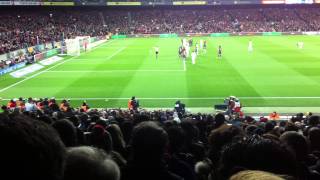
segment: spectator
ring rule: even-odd
[[[283,144],[288,147],[288,149],[292,150],[294,153],[298,162],[298,172],[301,180],[302,179],[306,179],[315,180],[320,178],[320,176],[318,173],[314,173],[309,170],[307,166],[308,162],[309,146],[305,137],[302,135],[296,132],[289,131],[281,135],[280,139]]]
[[[138,101],[134,95],[128,102],[128,109],[133,110],[137,111],[136,110],[138,109],[139,105],[139,99]]]
[[[310,129],[308,135],[309,140],[311,145],[311,151],[316,151],[320,152],[320,140],[319,142],[320,136],[320,129],[316,127],[314,127]]]
[[[76,129],[72,123],[68,120],[66,119],[62,119],[57,121],[52,124],[53,128],[55,128],[64,144],[67,147],[72,147],[77,145],[77,134]]]
[[[59,137],[54,130],[54,129],[45,123],[33,120],[28,117],[20,115],[14,116],[7,116],[3,114],[0,114],[0,138],[1,146],[0,151],[1,167],[0,169],[2,178],[23,179],[44,180],[42,179],[51,180],[61,180],[63,177],[63,172],[65,153],[65,149]]]
[[[142,122],[135,127],[133,132],[132,141],[131,139],[132,157],[129,162],[128,167],[124,170],[122,178],[123,180],[134,179],[138,179],[145,180],[149,179],[160,180],[177,180],[182,178],[168,171],[165,167],[163,163],[164,154],[168,143],[168,136],[166,132],[159,126],[153,122]]]
[[[82,146],[80,147],[75,147],[68,150],[66,160],[66,166],[64,174],[64,180],[74,180],[72,179],[83,180],[93,179],[96,180],[120,180],[120,172],[119,168],[115,162],[109,157],[108,157],[104,151],[90,147]]]
[[[111,124],[107,129],[108,132],[110,133],[113,145],[113,149],[117,152],[118,152],[123,155],[125,155],[126,151],[125,153],[125,144],[122,133],[119,126],[116,124]]]
[[[35,103],[31,97],[30,97],[25,105],[25,111],[29,112],[33,112],[37,110],[37,107]]]
[[[220,178],[225,179],[229,178],[232,175],[242,170],[259,170],[271,172],[271,173],[287,175],[294,177],[298,177],[297,174],[297,165],[293,154],[289,151],[283,147],[276,143],[270,140],[255,136],[241,141],[237,141],[225,147],[222,151],[222,155],[219,170]]]
[[[89,109],[89,105],[85,102],[83,102],[80,108],[82,111],[83,112],[87,112]]]
[[[175,107],[174,108],[177,113],[178,113],[178,117],[181,118],[183,117],[181,116],[185,114],[185,104],[181,103],[181,102],[179,99],[177,102],[176,100]]]
[[[237,173],[230,178],[230,180],[257,180],[255,179],[264,180],[285,180],[285,179],[281,177],[274,174],[262,171],[252,171],[248,170],[246,171],[242,171],[238,173]]]
[[[311,116],[307,119],[307,122],[309,126],[305,129],[304,133],[307,137],[308,136],[309,130],[314,127],[318,127],[318,126],[320,122],[320,116],[313,115]]]
[[[104,163],[105,155],[101,156],[100,148],[117,164],[122,171],[122,179],[182,179],[191,180],[228,179],[238,172],[248,170],[248,173],[234,175],[238,178],[247,177],[256,173],[251,171],[263,171],[277,175],[286,175],[290,178],[309,179],[319,179],[320,166],[318,142],[319,120],[318,116],[311,116],[306,119],[294,117],[287,121],[274,121],[266,120],[266,122],[255,121],[254,117],[248,116],[241,118],[232,115],[226,119],[224,113],[215,115],[203,113],[189,113],[182,116],[180,124],[174,121],[174,110],[145,110],[137,111],[118,109],[90,109],[86,112],[73,108],[69,104],[66,112],[60,111],[58,106],[52,108],[55,103],[54,97],[50,101],[46,98],[37,100],[28,98],[40,107],[37,111],[29,111],[17,108],[11,110],[3,106],[4,113],[0,114],[0,141],[4,144],[0,150],[4,160],[0,172],[15,177],[37,177],[31,179],[62,179],[62,170],[58,171],[62,166],[64,159],[64,145],[71,147],[67,157],[67,166],[65,179],[76,177],[80,179],[88,175],[99,178],[111,172],[116,172],[102,170],[105,174],[99,174],[101,169],[97,168],[91,171],[90,163],[97,167],[106,167]],[[96,148],[80,147],[76,147],[83,144]],[[75,168],[84,168],[88,171],[76,171]],[[93,157],[102,157],[101,161],[96,161]],[[310,152],[306,138],[310,139]],[[308,136],[301,135],[303,131],[308,132]],[[16,101],[17,106],[23,98]],[[20,163],[31,161],[35,163]],[[20,173],[15,173],[18,167]],[[73,173],[79,173],[79,177]],[[44,154],[42,157],[37,154]]]
[[[7,105],[8,110],[9,109],[13,109],[17,106],[16,101],[12,99],[12,100],[9,101]]]
[[[278,113],[274,111],[274,112],[269,115],[269,119],[272,120],[279,120],[280,118],[280,117]]]

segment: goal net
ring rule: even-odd
[[[75,38],[76,39],[65,39],[65,48],[64,48],[66,52],[63,52],[66,54],[72,56],[79,56],[80,54],[80,43],[79,39]]]
[[[81,50],[86,51],[91,49],[91,41],[90,36],[79,36],[75,39],[79,39],[80,47]]]
[[[90,38],[90,36],[80,36],[73,39],[65,39],[65,45],[64,52],[61,54],[66,54],[72,56],[79,56],[81,52],[82,51],[86,51],[91,49]]]

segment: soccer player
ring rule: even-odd
[[[221,59],[222,55],[222,49],[221,45],[219,45],[218,50],[218,58]]]
[[[180,59],[182,57],[183,47],[181,46],[179,46],[179,53],[178,51],[179,54]]]
[[[87,51],[88,41],[86,39],[84,42],[84,47],[85,53]]]
[[[181,56],[184,62],[186,59],[186,49],[183,47],[182,46]]]
[[[303,48],[304,43],[302,42],[298,42],[297,45],[298,48],[301,49]]]
[[[204,40],[200,39],[200,48],[203,49],[203,41]]]
[[[188,43],[186,39],[185,38],[182,40],[182,44],[185,48],[188,44]]]
[[[190,48],[188,44],[185,46],[185,50],[186,56],[188,59],[190,52]]]
[[[156,46],[154,49],[155,49],[156,61],[158,59],[159,51],[159,47]]]
[[[197,54],[194,50],[191,54],[192,62],[192,64],[195,64]]]
[[[203,46],[204,53],[206,53],[207,45],[207,41],[205,40],[204,39]]]
[[[199,55],[199,45],[200,44],[196,43],[196,49],[195,50],[197,55]]]
[[[253,45],[252,40],[250,40],[248,46],[248,52],[252,52],[253,50]]]
[[[189,47],[192,47],[193,45],[193,39],[191,39],[193,38],[189,39]]]

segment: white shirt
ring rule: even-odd
[[[194,59],[196,58],[196,53],[194,52],[193,51],[191,55],[193,60]]]
[[[36,111],[37,109],[36,105],[33,103],[29,103],[28,101],[25,105],[25,111]]]

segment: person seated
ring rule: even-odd
[[[269,115],[269,120],[279,120],[280,118],[280,117],[278,113],[274,111],[274,112]]]

